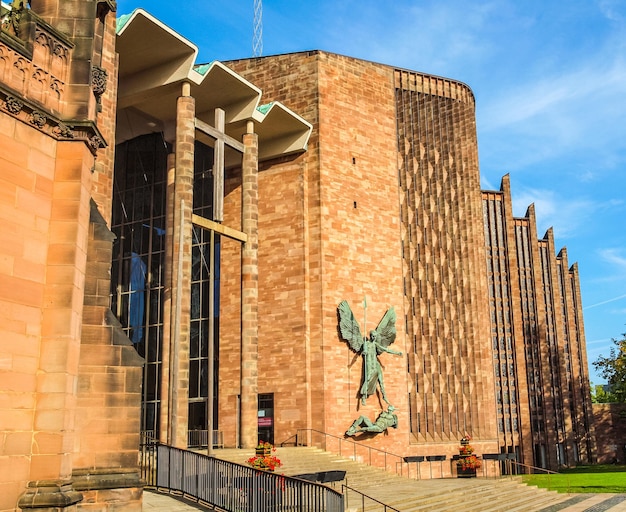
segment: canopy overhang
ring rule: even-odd
[[[205,65],[196,65],[198,49],[195,45],[142,9],[138,9],[119,19],[116,42],[119,59],[118,109],[116,143],[122,142],[146,133],[162,132],[167,141],[173,142],[175,134],[176,100],[181,94],[183,82],[189,83],[196,106],[196,117],[214,127],[215,109],[219,108],[225,111],[226,134],[240,141],[249,121],[253,122],[259,138],[259,161],[305,151],[313,126],[278,101],[259,108],[262,91],[217,60]]]

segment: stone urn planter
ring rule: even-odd
[[[474,450],[470,443],[470,436],[464,436],[460,442],[459,456],[457,462],[457,478],[476,478],[476,470],[481,467],[481,460],[474,454]]]

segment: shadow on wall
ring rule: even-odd
[[[608,403],[606,404],[592,404],[593,410],[597,446],[598,460],[598,464],[610,464],[615,463],[626,464],[626,404],[616,403]]]

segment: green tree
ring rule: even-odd
[[[608,390],[609,386],[605,385],[595,385],[591,382],[591,397],[592,403],[612,403],[617,401],[617,398]]]
[[[600,355],[592,364],[602,377],[606,379],[609,387],[609,393],[610,401],[622,403],[626,403],[626,333],[622,335],[622,339],[613,339],[614,347],[611,347],[608,357]],[[602,397],[606,400],[608,397]]]

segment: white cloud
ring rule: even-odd
[[[482,173],[480,179],[481,189],[484,190],[499,190],[500,188],[499,186],[494,184],[483,174]]]
[[[354,1],[323,2],[318,6],[321,16],[316,16],[316,21],[322,21],[315,27],[317,34],[312,36],[322,45],[321,49],[396,66],[459,79],[459,71],[472,62],[478,62],[491,53],[491,41],[483,35],[493,24],[494,16],[502,11],[503,1],[496,1],[463,3],[457,0],[439,2],[426,0],[422,2],[396,2],[390,3]],[[301,26],[304,31],[310,31],[312,27]]]
[[[623,93],[626,88],[626,68],[620,59],[600,69],[596,62],[592,65],[545,77],[540,81],[531,80],[512,89],[508,89],[493,99],[485,98],[485,105],[481,110],[481,121],[486,131],[499,130],[508,126],[516,126],[523,132],[546,134],[552,132],[552,139],[570,142],[582,135],[586,136],[593,135],[588,128],[595,126],[605,126],[608,119],[614,119],[626,112],[626,105],[623,100]],[[622,131],[621,125],[615,125],[611,129]],[[559,132],[553,132],[554,128],[559,128]]]
[[[586,339],[586,344],[589,349],[589,347],[598,346],[603,346],[607,344],[607,343],[611,343],[611,339],[609,338],[601,338],[603,339],[587,340]]]
[[[626,21],[626,17],[618,9],[623,6],[623,2],[620,0],[600,0],[598,5],[602,14],[608,19],[614,22],[623,23]]]
[[[617,268],[617,270],[625,276],[626,276],[626,257],[624,254],[626,250],[617,248],[606,248],[604,249],[600,249],[598,252],[600,256],[604,261]]]
[[[573,199],[560,197],[554,190],[526,188],[518,187],[518,191],[513,188],[512,193],[513,208],[515,216],[524,216],[529,204],[534,204],[537,223],[538,237],[542,237],[549,227],[553,227],[559,238],[567,238],[577,234],[588,218],[593,216],[596,209],[595,203],[586,199],[580,198]]]
[[[591,170],[587,169],[589,170],[583,171],[580,175],[579,173],[579,178],[580,182],[584,183],[588,183],[593,181],[597,178],[597,173],[595,171]]]
[[[621,300],[626,298],[626,294],[624,294],[619,296],[604,300],[584,307],[585,310],[603,305],[617,301]],[[612,313],[620,313],[620,311],[613,310]]]

